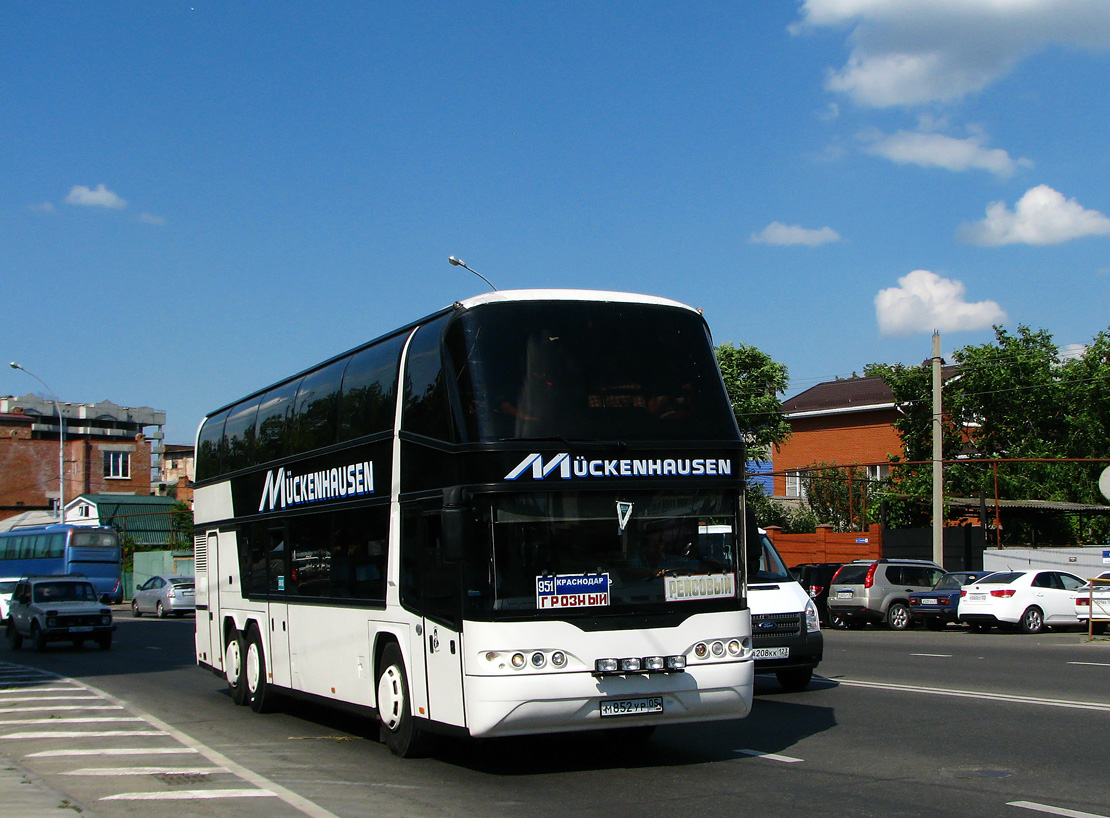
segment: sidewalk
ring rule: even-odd
[[[96,814],[69,800],[60,793],[47,786],[40,778],[7,757],[0,755],[0,802],[3,806],[3,813],[14,818],[90,818],[96,818]]]

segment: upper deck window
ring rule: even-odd
[[[544,439],[678,442],[688,440],[738,441],[739,432],[719,374],[705,322],[688,310],[642,304],[550,301],[482,305],[458,317],[449,328],[446,343],[459,389],[460,411],[468,440]]]

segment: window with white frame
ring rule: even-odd
[[[868,481],[875,482],[881,481],[889,477],[890,469],[889,465],[868,465],[866,468],[866,474]]]
[[[785,473],[786,495],[787,498],[803,498],[805,494],[801,471],[793,471]]]
[[[130,453],[125,451],[104,451],[104,477],[116,479],[130,479]]]

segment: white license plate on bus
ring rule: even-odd
[[[837,592],[837,599],[849,599],[853,597],[853,592],[850,590],[843,590]]]
[[[761,648],[754,649],[753,653],[754,659],[770,659],[789,658],[789,646],[783,647]]]
[[[70,633],[83,633],[90,632],[94,629],[90,626],[75,626],[68,629]]]
[[[607,717],[659,713],[663,712],[663,697],[645,697],[630,699],[606,700],[601,701],[601,717]]]

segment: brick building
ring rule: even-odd
[[[892,425],[898,416],[892,392],[879,376],[830,381],[820,384],[784,402],[781,409],[792,429],[791,437],[776,450],[774,457],[774,494],[776,498],[800,499],[802,490],[801,470],[818,463],[855,464],[859,463],[876,464],[867,467],[868,478],[877,479],[889,475],[889,467],[881,464],[892,455],[903,456],[902,441]]]
[[[162,432],[166,413],[146,407],[132,408],[104,402],[93,404],[60,403],[64,420],[64,491],[67,501],[81,494],[117,494],[150,495],[153,474],[160,468]],[[31,510],[52,510],[56,507],[59,491],[59,422],[54,402],[28,394],[22,397],[0,396],[0,520]]]
[[[161,470],[158,480],[157,494],[168,495],[179,501],[191,504],[193,497],[192,484],[195,478],[195,451],[192,445],[165,444]]]

